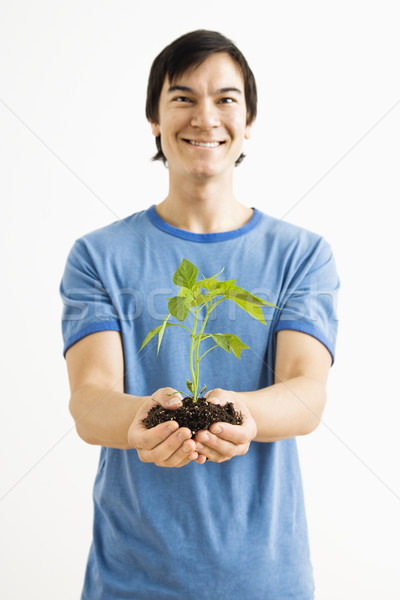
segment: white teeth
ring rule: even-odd
[[[189,142],[191,145],[209,148],[215,148],[219,146],[220,144],[220,142],[208,142],[206,143],[189,140]]]

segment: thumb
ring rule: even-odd
[[[182,401],[183,399],[182,394],[173,388],[168,387],[158,391],[156,399],[164,408],[177,408],[182,405]]]
[[[167,395],[167,397],[166,401],[162,403],[165,409],[166,408],[176,408],[182,405],[182,402],[183,398],[181,393],[177,392],[175,393],[171,393],[171,395]]]
[[[224,393],[221,389],[217,388],[213,390],[211,390],[204,396],[207,400],[210,403],[214,404],[218,404],[222,406],[224,406],[227,402],[226,398],[223,398]]]

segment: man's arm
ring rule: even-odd
[[[253,392],[246,393],[244,399],[251,413],[257,424],[257,436],[254,441],[270,442],[310,433],[315,430],[319,423],[326,403],[327,393],[326,389],[328,376],[332,361],[331,355],[324,345],[315,338],[305,333],[289,330],[282,330],[277,333],[277,348],[275,370],[275,385]]]
[[[188,428],[180,428],[176,422],[163,423],[150,430],[146,430],[141,424],[141,420],[155,403],[161,404],[166,408],[177,408],[179,401],[171,406],[167,391],[175,391],[165,387],[155,392],[152,397],[140,397],[124,393],[124,363],[122,342],[120,333],[115,331],[102,331],[86,336],[68,349],[66,357],[71,393],[70,402],[70,411],[75,421],[78,434],[87,443],[121,449],[129,449],[136,448],[141,459],[146,462],[154,462],[160,466],[181,466],[192,460],[199,458],[194,441],[190,440],[191,432]]]
[[[238,393],[225,390],[212,390],[209,395],[221,402],[232,401],[238,406],[244,402],[256,424],[257,432],[253,440],[261,442],[270,442],[310,433],[318,426],[326,403],[326,387],[328,375],[332,360],[330,353],[323,344],[313,337],[298,331],[282,330],[277,333],[277,349],[275,371],[275,384],[257,391]],[[237,449],[247,443],[243,436],[242,426],[219,423],[210,427],[211,433],[205,441],[203,431],[196,436],[198,443],[197,449],[211,460],[220,462],[238,454]],[[222,430],[216,434],[217,427]]]
[[[69,408],[76,424],[76,429],[80,437],[89,444],[95,444],[119,448],[128,448],[127,433],[129,427],[144,399],[129,395],[124,393],[124,365],[121,338],[119,332],[112,331],[96,332],[85,337],[69,348],[66,353],[66,359],[71,393]]]

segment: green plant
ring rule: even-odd
[[[197,281],[199,270],[196,266],[184,258],[173,276],[173,283],[181,287],[177,296],[168,299],[168,313],[160,326],[150,331],[144,340],[139,351],[158,333],[157,356],[166,327],[184,327],[191,335],[190,366],[192,381],[186,380],[187,386],[196,403],[198,396],[199,372],[199,361],[209,352],[219,346],[228,353],[232,352],[239,360],[243,349],[250,349],[234,333],[205,333],[205,327],[212,311],[224,300],[231,300],[253,317],[262,323],[266,324],[260,306],[276,306],[253,295],[249,292],[235,285],[236,280],[220,281],[215,279],[222,273],[223,269],[214,276]],[[216,343],[199,356],[201,342],[210,338]],[[188,316],[190,312],[194,317],[193,330],[182,324]],[[199,332],[197,332],[199,321],[200,312],[205,310],[206,313]],[[181,323],[169,323],[168,321],[171,316]],[[207,387],[203,386],[200,392],[201,395]]]

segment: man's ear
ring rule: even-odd
[[[156,137],[160,136],[160,128],[159,124],[149,119],[153,135]]]
[[[252,126],[254,122],[254,118],[252,121],[247,123],[245,129],[244,138],[246,139],[250,139],[251,136]]]

